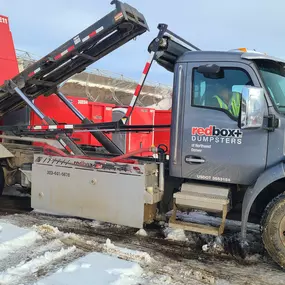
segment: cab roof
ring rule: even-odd
[[[179,63],[193,61],[233,61],[254,60],[261,59],[284,63],[285,65],[285,60],[280,58],[270,56],[266,54],[257,52],[247,51],[249,52],[225,51],[187,51],[182,55],[178,58],[177,62]]]

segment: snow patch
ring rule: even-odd
[[[166,237],[167,240],[182,241],[189,241],[185,234],[185,231],[182,229],[178,229],[166,228],[164,231],[164,233]]]
[[[56,272],[58,273],[67,272],[65,273],[76,272],[74,271],[81,269],[79,268],[89,269],[91,266],[91,264],[89,264],[85,263],[80,265],[81,264],[75,263],[70,263],[72,264],[68,264],[65,268],[61,268]]]
[[[215,240],[203,245],[202,248],[203,251],[205,252],[209,251],[218,252],[222,252],[224,251],[223,242],[221,238],[220,237],[216,237]]]
[[[60,251],[52,252],[47,252],[43,255],[31,260],[27,262],[23,261],[16,266],[14,267],[9,268],[4,272],[0,273],[0,284],[14,284],[20,280],[22,278],[30,274],[32,274],[36,272],[42,267],[47,265],[48,264],[69,254],[76,250],[76,246],[73,246],[66,249],[62,248]]]
[[[111,241],[109,238],[106,240],[105,247],[105,248],[110,249],[114,249],[115,247],[115,246]]]
[[[51,235],[55,237],[57,237],[62,235],[64,234],[60,231],[59,231],[57,227],[53,227],[53,226],[46,224],[42,224],[44,225],[34,225],[33,227],[34,229],[42,234],[46,234]]]
[[[0,260],[6,258],[6,257],[22,248],[28,247],[35,243],[36,241],[41,239],[41,237],[38,233],[34,231],[30,231],[22,228],[20,228],[11,224],[7,224],[1,223],[0,228]]]
[[[79,236],[73,233],[64,233],[60,231],[57,227],[53,227],[53,226],[46,224],[42,224],[44,225],[34,225],[33,228],[37,231],[43,235],[48,236],[55,238],[79,238]]]
[[[146,231],[143,229],[141,229],[137,231],[136,234],[137,235],[144,236],[148,236]]]
[[[149,254],[145,252],[138,251],[132,250],[129,249],[116,246],[112,243],[110,239],[107,239],[105,244],[103,248],[105,252],[106,252],[109,254],[114,255],[127,260],[137,261],[140,262],[151,263],[153,260]]]
[[[95,228],[96,227],[101,226],[101,223],[98,221],[95,220],[89,223],[90,226]]]
[[[0,244],[0,260],[6,258],[6,257],[24,247],[28,247],[30,246],[38,240],[41,239],[41,236],[37,233],[33,231],[30,232],[18,238],[10,240]]]
[[[138,264],[134,264],[132,267],[124,269],[115,269],[107,270],[108,273],[114,275],[119,275],[119,279],[114,282],[110,283],[113,285],[125,285],[142,284],[137,282],[139,281],[138,279],[142,276],[143,270]]]

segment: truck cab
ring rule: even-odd
[[[223,218],[236,207],[240,206],[241,210],[242,227],[241,231],[242,237],[246,238],[246,225],[251,213],[255,213],[260,219],[262,236],[266,249],[276,262],[284,267],[285,241],[285,231],[284,160],[285,91],[285,83],[284,60],[271,57],[263,53],[247,50],[243,48],[226,52],[208,51],[189,51],[180,56],[174,67],[174,92],[172,110],[171,145],[170,150],[170,176],[181,178],[180,192],[174,193],[174,211],[176,215],[176,208],[188,206],[195,209],[201,209],[211,212],[221,212]],[[182,226],[186,229],[203,232],[200,226],[195,229],[195,225],[188,226],[177,221],[174,215],[170,223],[174,227]],[[211,233],[208,227],[204,232]],[[217,234],[224,229],[222,225]]]
[[[264,99],[267,103],[267,107],[262,109],[265,119],[270,114],[277,117],[282,116],[282,100],[279,89],[284,92],[279,85],[282,81],[282,76],[276,74],[282,65],[266,58],[260,59],[262,55],[258,53],[224,52],[204,52],[198,51],[184,54],[177,63],[175,69],[175,79],[171,144],[171,175],[184,178],[248,185],[252,184],[265,169],[284,159],[283,148],[284,141],[281,139],[277,149],[270,147],[273,138],[276,147],[276,138],[271,136],[268,127],[268,120],[264,119],[262,126],[239,127],[240,112],[232,113],[229,107],[231,96],[236,92],[241,95],[243,88],[253,86],[273,91],[264,94]],[[226,106],[220,105],[217,97],[225,102]],[[271,134],[277,134],[275,129]],[[275,150],[272,154],[270,150]]]

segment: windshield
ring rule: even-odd
[[[273,101],[280,112],[285,113],[285,68],[283,63],[271,61],[272,60],[257,60],[255,61],[260,72],[265,85],[267,89],[270,94]]]

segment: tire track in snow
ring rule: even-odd
[[[49,242],[45,239],[41,239],[36,241],[35,242],[34,244],[15,249],[9,251],[9,255],[4,258],[1,258],[1,250],[0,253],[0,272],[6,271],[9,267],[13,267],[17,263],[30,261],[38,256],[43,254],[48,251],[52,251],[61,249],[63,245],[59,240],[54,240]]]
[[[51,264],[61,263],[62,260],[77,251],[75,246],[70,247],[66,248],[63,247],[59,250],[52,251],[48,251],[43,254],[36,257],[28,261],[23,261],[19,263],[12,267],[8,268],[4,271],[0,273],[0,285],[8,285],[25,284],[29,280],[33,279],[37,280],[38,272],[45,271],[47,266]]]

